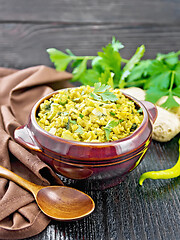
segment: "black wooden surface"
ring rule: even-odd
[[[68,48],[78,55],[93,55],[109,42],[113,36],[120,40],[125,46],[121,53],[124,58],[130,57],[138,46],[145,43],[146,51],[144,58],[152,58],[156,56],[157,52],[166,53],[170,51],[176,51],[180,49],[180,0],[174,0],[92,0],[50,0],[33,0],[29,1],[19,0],[0,0],[0,66],[22,69],[26,67],[43,64],[53,66],[50,62],[45,48],[55,47],[63,51]],[[138,187],[138,179],[143,172],[151,170],[157,170],[169,168],[175,164],[178,158],[178,136],[166,144],[153,141],[149,150],[142,163],[128,176],[124,182],[113,188],[104,191],[88,192],[96,202],[96,209],[89,217],[75,222],[67,223],[53,222],[40,234],[28,239],[29,240],[108,240],[162,240],[180,240],[180,178],[168,180],[146,180],[142,187]]]

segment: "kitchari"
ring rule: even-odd
[[[60,90],[51,97],[40,104],[37,115],[37,121],[41,128],[56,136],[69,140],[85,142],[106,142],[118,140],[128,136],[138,128],[143,119],[143,114],[142,109],[137,106],[133,101],[123,95],[119,89],[113,89],[109,86],[97,82],[94,87],[86,86],[82,86],[75,88]]]

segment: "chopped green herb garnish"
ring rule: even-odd
[[[67,126],[66,124],[66,129],[69,130],[70,128],[70,123],[75,124],[77,124],[75,120],[72,120],[70,116],[68,118]]]
[[[114,120],[112,121],[108,121],[108,122],[104,128],[106,137],[106,140],[109,141],[109,137],[111,132],[113,128],[119,124],[119,122]]]
[[[71,129],[70,128],[70,119],[72,118],[68,117],[68,121],[66,127],[67,130]]]
[[[79,124],[78,127],[75,132],[76,133],[83,134],[84,133],[83,129]]]
[[[61,104],[63,106],[69,101],[67,100],[68,98],[66,95],[62,97],[59,99],[59,104]]]
[[[92,92],[91,94],[90,92],[90,96],[96,100],[99,101],[101,101],[101,97],[96,94]]]
[[[79,116],[81,119],[85,116],[84,115],[80,113]]]
[[[74,120],[70,119],[70,123],[75,124],[76,124],[78,123]]]
[[[121,119],[120,118],[119,123],[124,122],[124,121],[125,120]]]
[[[139,113],[143,113],[143,112],[142,108],[140,108],[136,111]]]
[[[110,87],[109,85],[102,84],[99,82],[94,84],[94,93],[93,91],[90,95],[96,100],[100,100],[99,101],[101,100],[107,102],[105,101],[109,101],[114,102],[118,100],[117,96],[112,92],[109,91]]]
[[[110,112],[110,115],[115,116],[116,114],[114,112]]]
[[[103,84],[100,82],[96,83],[94,85],[94,93],[100,93],[104,92],[110,88],[110,86],[108,85]]]
[[[45,104],[45,110],[51,110],[51,103],[47,104]]]
[[[103,101],[107,101],[116,102],[118,99],[114,93],[110,92],[107,90],[105,92],[100,94],[103,100]]]
[[[135,130],[136,130],[137,126],[137,124],[135,123],[133,123],[130,129],[131,132]]]

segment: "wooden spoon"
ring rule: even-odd
[[[95,208],[95,204],[91,197],[84,193],[78,190],[65,186],[43,186],[37,185],[26,180],[7,169],[1,166],[0,167],[0,176],[10,180],[18,184],[22,187],[29,191],[33,194],[38,205],[42,212],[51,218],[60,221],[65,221],[76,220],[84,217],[90,214]]]

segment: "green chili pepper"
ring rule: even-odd
[[[143,181],[148,178],[153,179],[167,179],[174,178],[180,176],[180,138],[179,141],[179,157],[177,162],[172,168],[165,170],[157,171],[153,171],[147,172],[141,175],[139,179],[139,184],[142,185]]]

